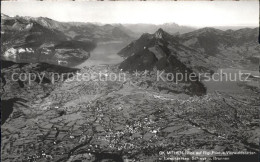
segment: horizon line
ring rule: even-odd
[[[98,25],[107,25],[112,24],[129,25],[135,25],[139,24],[146,25],[156,25],[154,26],[160,25],[171,24],[175,24],[179,26],[195,28],[199,28],[214,27],[250,27],[256,28],[260,26],[259,25],[251,24],[245,24],[227,25],[221,25],[203,26],[183,24],[179,24],[173,21],[172,22],[158,23],[141,23],[143,22],[137,23],[132,23],[114,22],[108,23],[104,22],[86,21],[63,21],[55,20],[55,19],[44,16],[40,16],[36,17],[32,16],[23,16],[17,15],[13,16],[13,15],[11,16],[7,14],[6,14],[1,11],[1,16],[2,18],[2,14],[12,18],[17,17],[21,17],[38,18],[47,18],[58,22],[69,23],[88,23]]]

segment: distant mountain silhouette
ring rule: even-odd
[[[167,32],[171,34],[181,34],[189,32],[196,30],[196,28],[187,26],[182,26],[175,23],[166,23],[157,25],[153,24],[144,24],[138,23],[140,24],[123,24],[125,27],[129,29],[135,33],[141,35],[139,34],[145,33],[149,33],[151,34],[155,32],[160,28]]]

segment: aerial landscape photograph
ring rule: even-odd
[[[177,162],[188,161],[201,162],[259,162],[260,118],[259,114],[260,102],[260,73],[259,1],[250,1],[87,1],[1,1],[1,162]]]

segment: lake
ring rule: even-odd
[[[112,41],[110,42],[104,42],[98,43],[96,49],[94,49],[91,53],[91,54],[90,58],[83,63],[77,66],[77,68],[82,68],[86,66],[101,65],[107,64],[105,65],[117,64],[123,61],[123,58],[117,54],[120,50],[127,46],[130,42]],[[244,93],[244,91],[240,85],[241,83],[244,84],[256,87],[258,86],[258,81],[255,81],[251,79],[250,82],[240,81],[226,81],[226,79],[224,75],[223,77],[223,81],[203,81],[203,82],[207,88],[207,92],[211,93],[212,92],[216,91],[229,92],[240,93]],[[234,75],[238,75],[239,71],[242,73],[251,73],[251,75],[255,76],[259,76],[259,72],[257,70],[253,71],[251,70],[246,70],[231,68],[227,68],[223,69],[220,69],[216,72],[220,74],[220,70],[222,70],[222,73],[226,73],[231,75],[234,79]]]
[[[113,64],[117,64],[123,61],[123,58],[117,54],[120,50],[127,46],[130,42],[116,41],[113,41],[109,42],[102,42],[98,43],[96,48],[91,52],[91,54],[90,58],[83,63],[77,66],[77,68],[82,68],[85,66],[89,66],[106,64],[110,65]]]
[[[238,78],[239,72],[244,73],[249,73],[253,76],[259,76],[259,71],[255,70],[255,71],[250,70],[246,70],[230,68],[225,68],[225,69],[220,69],[216,72],[221,74],[221,70],[222,70],[222,73],[227,73],[229,78],[230,74],[231,76],[231,80],[226,78],[224,74],[222,77],[222,81],[212,81],[214,80],[207,81],[203,81],[203,82],[207,88],[207,92],[212,92],[217,91],[228,92],[241,93],[245,93],[240,85],[242,84],[249,85],[254,87],[258,87],[258,83],[259,79],[250,79],[250,81],[243,81],[245,80],[240,81]],[[232,81],[235,77],[236,74],[236,81]],[[245,79],[245,76],[241,78]],[[215,78],[219,79],[218,77]]]

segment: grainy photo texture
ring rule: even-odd
[[[174,162],[185,161],[203,162],[231,161],[258,162],[260,128],[259,127],[259,78],[259,62],[260,46],[258,41],[259,35],[259,1],[151,1],[147,2],[133,1],[100,2],[94,1],[4,1],[1,5],[1,144],[1,162],[8,162]]]

